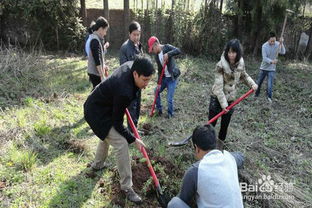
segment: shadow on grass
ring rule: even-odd
[[[59,127],[51,129],[46,135],[38,135],[38,134],[28,138],[26,144],[31,150],[37,154],[37,158],[39,159],[41,163],[47,165],[56,158],[63,154],[67,152],[72,152],[75,154],[82,154],[86,151],[86,147],[84,143],[84,139],[93,136],[93,134],[89,132],[89,127],[82,128],[80,127],[86,123],[83,117],[75,123],[71,125],[66,125]],[[75,128],[79,128],[79,132],[77,130],[75,138],[73,135],[73,129],[77,129]]]
[[[0,107],[5,107],[14,105],[17,106],[23,106],[25,98],[39,99],[44,101],[53,99],[53,97],[71,93],[83,93],[91,90],[91,85],[89,82],[87,74],[87,63],[78,59],[65,62],[61,60],[57,60],[51,63],[47,61],[39,68],[35,68],[19,77],[7,75],[9,74],[0,76],[4,80],[5,80],[0,91]]]
[[[85,168],[87,169],[82,170],[79,174],[74,176],[60,184],[58,188],[57,194],[50,200],[48,207],[51,208],[77,208],[81,207],[86,203],[88,199],[90,199],[93,191],[100,178],[100,177],[103,173],[102,171],[97,173],[94,177],[95,178],[87,177],[85,172],[89,172],[88,168]]]

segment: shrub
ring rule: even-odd
[[[85,30],[78,16],[77,0],[69,0],[65,1],[53,0],[33,0],[29,1],[23,0],[18,1],[6,0],[2,0],[0,7],[2,10],[2,17],[5,19],[4,23],[6,23],[4,27],[13,31],[14,35],[12,39],[19,35],[18,40],[22,41],[24,36],[26,40],[25,44],[36,45],[41,42],[46,50],[55,50],[60,49],[74,51],[81,49],[83,45],[83,38]]]

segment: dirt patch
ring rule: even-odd
[[[68,140],[70,141],[66,141],[64,142],[64,146],[67,150],[68,149],[72,152],[78,154],[84,152],[86,150],[86,146],[85,145],[82,141],[78,140]]]
[[[145,159],[133,155],[132,167],[133,181],[133,188],[143,199],[143,203],[140,205],[135,205],[131,203],[131,207],[160,207],[156,197],[155,187],[149,172]],[[166,158],[158,156],[153,156],[153,152],[148,152],[149,156],[154,168],[156,174],[161,185],[165,185],[168,186],[166,179],[174,177],[178,177],[182,179],[183,173],[179,168]],[[113,196],[112,201],[113,204],[125,207],[126,203],[125,195],[120,189],[118,172],[114,171],[112,187],[112,192],[111,196]],[[167,193],[166,198],[168,201],[172,196]]]
[[[142,126],[142,130],[144,133],[144,135],[150,135],[153,127],[150,123],[144,123]]]
[[[149,113],[151,109],[151,106],[153,105],[147,105],[141,104],[140,113],[140,115],[150,114]]]
[[[95,171],[94,172],[91,168],[89,171],[88,169],[85,173],[85,177],[88,178],[94,179],[95,178],[98,176]]]
[[[5,188],[6,186],[6,182],[2,181],[0,181],[0,190]]]

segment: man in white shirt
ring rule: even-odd
[[[239,184],[237,167],[242,167],[244,159],[242,153],[237,152],[233,153],[230,153],[224,150],[223,152],[216,149],[216,138],[214,128],[210,125],[203,126],[199,126],[193,131],[192,140],[195,150],[195,156],[199,161],[191,166],[187,171],[184,176],[181,190],[178,196],[173,198],[168,204],[168,208],[189,208],[191,202],[195,197],[198,208],[220,207],[221,208],[242,208],[243,206],[242,198]]]

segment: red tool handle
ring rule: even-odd
[[[156,92],[152,106],[151,113],[150,111],[150,116],[153,116],[155,108],[156,101],[158,97],[159,92],[161,87],[162,79],[165,72],[165,67],[166,69],[167,62],[165,62],[163,66],[161,74],[158,81]]]
[[[149,169],[150,175],[152,176],[154,183],[156,187],[156,188],[160,187],[159,181],[156,175],[149,158],[145,148],[142,145],[140,149],[140,150],[146,160],[146,163]],[[127,108],[125,111],[128,121],[130,124],[132,130],[136,138],[141,140],[141,138],[134,124],[130,114]]]
[[[229,110],[232,109],[232,108],[247,97],[252,93],[255,91],[252,89],[249,90],[249,91],[236,100],[230,105],[225,109]],[[218,114],[208,121],[208,124],[210,124],[217,120],[219,117],[226,113],[226,110],[221,111],[219,114]]]

